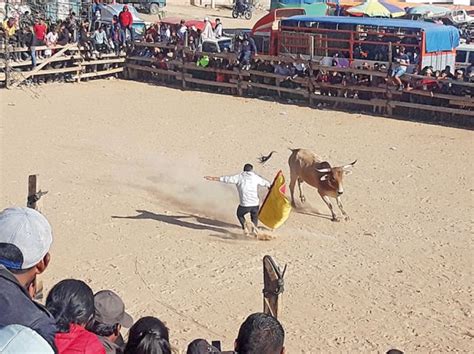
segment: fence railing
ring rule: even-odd
[[[409,119],[452,124],[473,127],[474,107],[473,93],[474,83],[451,80],[438,80],[439,84],[461,87],[462,95],[433,92],[428,90],[416,89],[397,91],[393,85],[386,83],[371,85],[346,82],[340,83],[320,82],[315,74],[324,72],[329,75],[339,71],[346,75],[363,75],[372,81],[376,78],[382,83],[388,77],[386,72],[352,68],[327,67],[315,62],[284,56],[277,57],[260,55],[256,58],[263,62],[304,63],[310,73],[302,77],[289,77],[273,73],[256,70],[243,70],[237,66],[230,69],[210,66],[200,67],[191,58],[206,55],[213,59],[220,58],[232,63],[237,59],[234,53],[196,53],[187,48],[159,43],[134,43],[135,48],[159,48],[163,52],[173,53],[170,57],[158,58],[131,54],[127,55],[103,54],[95,58],[87,57],[85,49],[75,44],[50,48],[37,46],[36,53],[53,48],[53,55],[46,59],[37,60],[37,65],[33,68],[30,59],[23,61],[13,61],[14,56],[30,50],[26,48],[4,48],[0,53],[4,60],[0,60],[0,83],[7,87],[14,87],[34,78],[66,76],[72,81],[121,74],[124,78],[157,81],[165,85],[188,89],[198,88],[241,96],[272,96],[313,106],[324,107],[352,111],[362,111]],[[403,80],[421,80],[427,77],[413,75],[405,75]]]
[[[36,64],[37,65],[33,66],[29,48],[23,48],[7,47],[0,50],[0,83],[5,87],[15,87],[35,79],[47,79],[61,76],[73,81],[119,74],[123,72],[126,58],[126,54],[100,54],[96,56],[91,56],[89,51],[75,43],[62,46],[49,47],[43,46],[35,48]],[[47,57],[40,57],[40,54],[44,55],[47,50],[51,50],[51,55]]]

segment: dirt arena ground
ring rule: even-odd
[[[394,346],[409,352],[469,352],[473,349],[472,295],[473,135],[470,131],[362,115],[312,109],[278,103],[197,92],[187,92],[119,79],[76,84],[52,84],[32,89],[0,91],[1,135],[0,208],[25,204],[28,173],[40,173],[40,186],[50,192],[44,199],[43,211],[53,225],[54,241],[51,266],[42,277],[46,292],[59,280],[70,277],[86,280],[95,291],[110,288],[121,294],[135,320],[144,315],[156,315],[169,325],[172,343],[182,350],[193,338],[222,339],[225,349],[231,349],[241,322],[251,313],[262,310],[262,256],[269,254],[288,267],[281,320],[285,328],[288,353],[340,352],[382,352]],[[345,207],[353,220],[336,224],[328,220],[329,212],[314,190],[306,187],[307,206],[293,213],[287,223],[276,232],[276,240],[263,242],[241,236],[234,215],[238,197],[233,187],[204,181],[202,176],[238,173],[245,162],[255,163],[260,153],[278,150],[265,167],[257,166],[258,173],[271,180],[280,168],[288,176],[287,147],[308,147],[336,165],[359,159],[352,174],[345,179]]]

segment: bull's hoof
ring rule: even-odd
[[[331,220],[331,221],[336,222],[340,222],[341,221],[340,217],[333,216]]]
[[[302,203],[305,203],[306,199],[304,196],[301,196],[300,199]]]
[[[351,220],[349,216],[347,215],[345,215],[344,218],[345,221],[350,221]]]

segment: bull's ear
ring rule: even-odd
[[[329,175],[327,174],[325,174],[321,176],[320,179],[322,181],[324,181],[328,179],[329,177]]]
[[[347,175],[353,174],[352,173],[352,171],[350,170],[344,170],[344,174]]]

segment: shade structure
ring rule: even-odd
[[[413,15],[443,15],[449,13],[451,10],[448,8],[440,6],[426,5],[420,5],[422,6],[411,7],[407,12],[408,14]]]
[[[381,0],[369,0],[361,4],[353,7],[347,10],[348,13],[355,16],[381,17],[393,18],[398,17],[405,15],[405,11],[401,8],[388,2]]]

